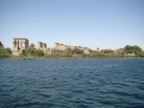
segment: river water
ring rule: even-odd
[[[0,108],[144,108],[144,59],[106,59],[101,59],[44,59],[24,60],[18,59],[20,60],[10,59],[0,59]]]

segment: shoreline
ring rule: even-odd
[[[144,59],[144,57],[3,57],[5,58],[0,58],[1,59],[15,59],[24,60],[28,60],[41,59]]]

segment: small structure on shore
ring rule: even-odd
[[[29,40],[25,38],[14,38],[13,41],[13,49],[12,54],[16,56],[18,56],[22,51],[24,49],[29,47]]]

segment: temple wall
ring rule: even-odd
[[[85,54],[86,53],[90,53],[89,52],[90,49],[88,47],[76,46],[70,46],[59,43],[55,43],[54,48],[54,49],[59,50],[63,50],[63,51],[68,48],[71,48],[72,50],[76,48],[80,49],[78,50],[83,50]]]
[[[39,41],[37,43],[37,49],[40,49],[47,48],[47,44]]]
[[[29,40],[25,38],[14,38],[13,41],[13,52],[12,50],[14,56],[15,55],[19,55],[22,51],[24,49],[29,47]]]
[[[36,48],[40,50],[43,50],[45,54],[48,50],[47,47],[47,44],[39,41],[37,43],[37,47]]]

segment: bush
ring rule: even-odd
[[[0,58],[5,57],[10,57],[12,53],[10,48],[1,48],[0,51]]]
[[[144,51],[142,51],[136,54],[138,55],[136,56],[140,57],[144,57]]]
[[[20,56],[25,57],[33,56],[34,57],[43,57],[44,56],[44,52],[42,50],[38,50],[34,48],[29,48],[22,50],[22,53],[20,55]]]

